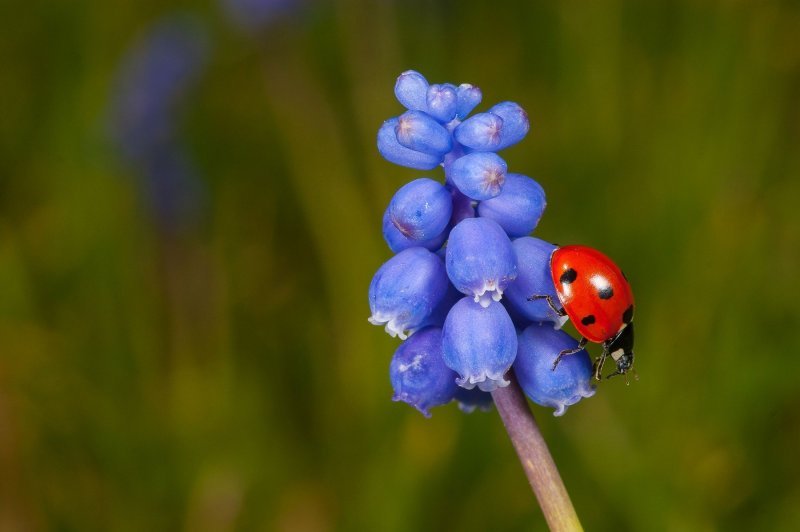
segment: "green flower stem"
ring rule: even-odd
[[[535,494],[551,531],[582,531],[583,529],[551,455],[538,427],[524,395],[512,371],[506,376],[511,382],[509,386],[491,392],[497,409],[518,455],[526,475]]]

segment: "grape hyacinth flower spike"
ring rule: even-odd
[[[377,149],[386,160],[411,169],[431,171],[441,166],[441,174],[418,178],[401,187],[388,202],[382,221],[382,233],[391,251],[397,254],[381,266],[369,286],[370,321],[403,340],[390,364],[390,379],[396,400],[406,402],[428,417],[431,409],[455,401],[465,412],[496,405],[550,526],[558,530],[579,530],[580,524],[556,468],[532,416],[524,394],[537,404],[556,408],[556,415],[594,393],[590,364],[585,350],[565,358],[554,372],[551,364],[559,352],[578,344],[560,329],[566,319],[540,298],[531,300],[531,294],[557,296],[548,264],[555,246],[532,236],[547,204],[543,188],[528,176],[509,172],[507,163],[497,152],[522,141],[530,129],[528,115],[517,102],[501,102],[469,117],[482,100],[482,90],[470,84],[432,83],[411,69],[398,76],[393,93],[405,110],[384,122],[377,134]]]

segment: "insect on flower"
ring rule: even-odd
[[[545,299],[555,313],[568,316],[582,337],[577,348],[561,350],[553,364],[553,371],[564,356],[576,353],[583,349],[588,341],[602,344],[603,351],[593,365],[594,379],[600,380],[604,364],[609,357],[617,363],[617,369],[606,378],[626,374],[632,367],[634,360],[633,344],[634,336],[633,328],[634,302],[632,290],[621,269],[607,256],[592,248],[576,245],[555,248],[550,257],[550,270],[561,307],[557,307],[551,296],[539,294],[531,296],[528,300]]]

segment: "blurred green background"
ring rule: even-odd
[[[391,255],[381,239],[380,217],[394,189],[424,173],[394,166],[378,157],[374,139],[381,121],[402,111],[391,95],[396,75],[413,67],[434,82],[470,82],[484,89],[483,111],[498,100],[517,100],[530,114],[533,129],[524,142],[502,153],[512,170],[536,177],[548,193],[548,208],[536,236],[560,243],[581,243],[602,249],[626,269],[637,298],[637,382],[610,381],[559,420],[533,406],[586,530],[800,530],[800,346],[797,341],[800,248],[800,8],[796,2],[599,2],[358,1],[310,3],[245,28],[220,3],[11,1],[0,8],[0,530],[275,530],[279,531],[540,530],[546,528],[496,412],[464,415],[451,405],[436,409],[431,420],[392,400],[387,367],[397,342],[368,324],[367,286],[375,269]],[[204,193],[196,214],[176,229],[160,224],[134,167],[121,156],[107,128],[120,62],[150,26],[176,10],[194,13],[208,35],[206,68],[181,99],[178,133]]]

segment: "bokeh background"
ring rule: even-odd
[[[536,236],[560,243],[583,243],[603,250],[625,268],[637,296],[637,382],[611,381],[560,419],[533,407],[585,526],[590,530],[796,530],[800,529],[800,345],[797,341],[800,251],[800,8],[796,2],[631,1],[563,2],[233,0],[190,2],[11,1],[0,6],[0,530],[382,531],[437,530],[543,530],[545,526],[496,412],[463,414],[452,405],[436,409],[431,420],[392,400],[387,365],[397,342],[368,324],[367,286],[375,269],[391,255],[380,234],[381,213],[396,188],[423,174],[381,160],[373,141],[381,121],[402,111],[391,94],[397,74],[413,67],[434,82],[472,82],[484,90],[482,110],[501,100],[516,100],[529,112],[533,128],[526,140],[504,153],[512,170],[536,177],[548,193],[548,208]]]

